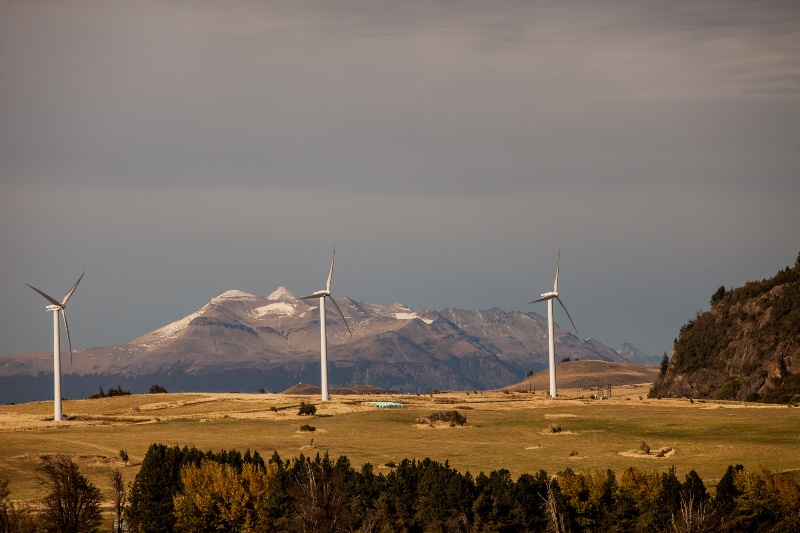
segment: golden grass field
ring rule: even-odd
[[[619,474],[629,466],[662,471],[674,465],[680,478],[694,468],[711,490],[729,464],[743,463],[748,468],[764,467],[782,471],[800,471],[800,408],[711,401],[647,400],[647,385],[615,387],[613,399],[597,400],[579,396],[583,391],[561,389],[567,396],[551,400],[544,395],[513,392],[452,392],[433,395],[337,396],[322,405],[318,396],[231,393],[139,395],[64,402],[64,411],[72,420],[53,423],[51,402],[0,406],[0,476],[9,477],[13,500],[31,500],[42,496],[34,474],[40,454],[65,453],[73,456],[83,472],[110,498],[109,471],[120,467],[127,481],[133,481],[150,443],[196,447],[202,450],[229,449],[259,451],[266,460],[276,449],[283,458],[327,452],[332,456],[347,455],[354,467],[370,461],[379,472],[390,472],[386,463],[407,458],[446,460],[459,471],[486,472],[506,467],[515,479],[519,474],[544,469],[552,475],[566,468],[581,471],[610,468]],[[464,428],[422,426],[416,422],[436,411],[457,409],[468,418]],[[654,452],[667,447],[673,450],[664,458],[634,454],[645,440]],[[364,403],[387,399],[405,404],[402,409],[379,409]],[[314,417],[297,416],[300,402],[314,403],[318,409]],[[318,428],[314,433],[298,431],[303,423]],[[118,459],[121,448],[129,453],[128,465]],[[548,424],[558,424],[563,431],[553,435]]]

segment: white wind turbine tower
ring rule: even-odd
[[[577,329],[562,300],[560,299],[558,291],[558,282],[560,258],[560,248],[559,246],[557,265],[553,291],[541,294],[540,298],[528,303],[531,304],[547,300],[548,304],[548,328],[549,350],[549,363],[550,393],[551,397],[557,397],[556,376],[556,369],[554,347],[554,331],[553,308],[553,300],[557,299],[570,320],[577,335]]]
[[[60,302],[42,291],[28,284],[25,284],[40,294],[51,303],[45,310],[53,312],[54,343],[53,348],[54,372],[54,420],[58,421],[62,420],[61,370],[60,355],[60,329],[58,316],[60,311],[63,318],[65,329],[67,333],[70,353],[70,359],[72,363],[72,357],[71,340],[65,310],[66,305],[85,273],[85,270],[70,290]]]
[[[340,308],[331,294],[331,285],[335,254],[335,246],[334,246],[330,268],[327,280],[326,289],[317,291],[306,296],[299,297],[298,299],[310,299],[319,298],[320,330],[321,356],[321,400],[325,401],[329,400],[328,385],[326,321],[325,298],[329,298],[336,308],[343,320],[351,336],[352,332]]]

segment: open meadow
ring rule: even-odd
[[[547,398],[543,393],[498,392],[448,392],[431,395],[336,396],[322,405],[318,396],[231,393],[138,395],[64,402],[64,412],[71,419],[57,424],[52,421],[52,401],[0,406],[0,476],[9,478],[13,500],[31,500],[41,496],[35,473],[40,454],[65,453],[73,457],[85,475],[110,497],[109,471],[120,468],[127,482],[134,479],[149,445],[156,443],[194,447],[203,450],[256,450],[266,459],[276,450],[283,458],[312,454],[346,455],[355,467],[370,461],[378,472],[389,473],[387,464],[407,458],[446,460],[456,469],[474,474],[505,468],[514,476],[543,469],[552,475],[567,468],[582,472],[609,468],[619,473],[630,466],[661,471],[674,465],[679,479],[694,468],[711,491],[728,465],[740,463],[749,468],[764,467],[780,471],[800,471],[800,408],[730,402],[646,399],[646,386],[616,387],[614,398],[603,400],[580,397]],[[468,419],[463,427],[433,426],[419,421],[435,412],[457,410]],[[317,405],[316,416],[298,416],[300,402]],[[379,409],[368,401],[400,401],[404,408]],[[650,455],[639,454],[643,440],[651,449]],[[126,465],[120,458],[119,450],[126,450],[130,458]],[[312,432],[299,430],[305,423],[317,429]],[[560,426],[561,432],[551,432],[551,424]]]

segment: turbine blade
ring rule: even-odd
[[[554,284],[554,292],[558,293],[558,279],[559,275],[560,257],[560,247],[559,245],[558,252],[557,266]]]
[[[577,336],[578,334],[577,329],[572,319],[563,302],[560,298],[560,297],[556,296],[556,298],[559,302],[562,307],[570,320],[576,333]]]
[[[335,251],[335,243],[334,245],[332,257],[330,268],[327,280],[327,284],[326,287],[329,292],[331,288],[331,286],[333,269],[334,265]]]
[[[343,320],[351,336],[352,336],[352,331],[351,331],[347,322],[340,308],[335,300],[332,296],[328,295],[328,296],[333,303]]]
[[[53,298],[42,291],[28,284],[25,284],[37,292],[50,302],[50,303],[59,307],[63,306],[62,305],[62,304]]]
[[[72,365],[72,356],[71,339],[67,321],[65,311],[63,307],[62,307],[60,312],[61,312],[68,338],[68,342],[70,354],[70,362]]]
[[[543,297],[538,299],[531,302],[528,303],[531,304],[532,304],[552,299],[552,296],[546,296],[548,297]]]
[[[85,270],[81,275],[80,277],[72,287],[65,297],[61,303],[62,309],[66,304],[67,302],[70,298],[85,274]]]

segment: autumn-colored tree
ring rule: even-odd
[[[737,472],[733,481],[738,493],[734,498],[735,505],[723,522],[723,529],[727,531],[750,531],[769,532],[800,531],[800,485],[788,475],[761,468],[757,471],[742,470]]]
[[[619,477],[617,491],[615,495],[615,520],[620,531],[656,531],[657,527],[657,517],[655,513],[661,494],[661,475],[654,471],[646,472],[630,466]]]
[[[591,472],[584,474],[577,474],[570,469],[558,474],[558,485],[569,509],[569,520],[582,530],[599,531],[608,530],[610,519],[614,506],[614,494],[618,488],[615,475],[612,470]]]
[[[257,511],[267,494],[271,469],[265,470],[251,464],[243,465],[240,472],[233,466],[204,459],[198,467],[188,463],[181,472],[182,490],[174,497],[175,530],[181,532],[195,532],[218,531],[247,533],[255,530],[259,520]]]

